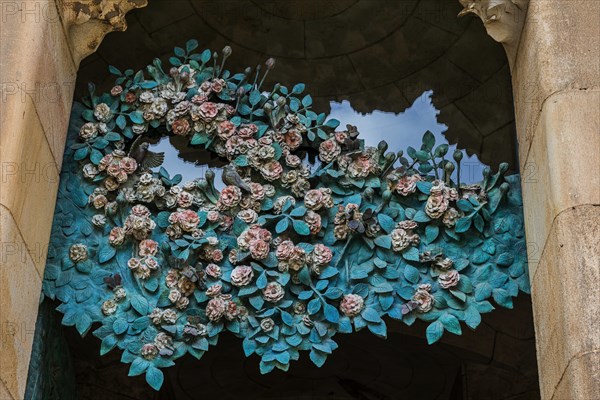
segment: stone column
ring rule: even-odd
[[[481,17],[490,35],[504,44],[511,64],[523,192],[537,352],[542,400],[596,399],[600,394],[600,58],[600,3],[596,0],[531,0],[527,3],[514,0],[461,0],[467,12],[472,12]]]
[[[125,30],[124,15],[128,10],[146,5],[146,0],[100,0],[96,1],[38,0],[0,0],[0,220],[0,399],[23,399],[42,281],[68,121],[78,65],[82,58],[95,51],[105,34],[113,30]]]

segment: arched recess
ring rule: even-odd
[[[342,45],[329,49],[314,48],[309,56],[306,41],[317,44],[319,37],[331,37],[328,32],[314,33],[324,28],[318,25],[315,8],[279,9],[275,3],[262,7],[253,3],[248,30],[257,22],[272,18],[274,29],[285,20],[284,31],[299,20],[304,28],[304,55],[286,54],[287,49],[281,49],[279,70],[288,74],[276,80],[303,80],[316,89],[322,105],[326,108],[329,100],[348,99],[360,113],[369,113],[375,109],[399,113],[424,89],[434,89],[434,103],[441,111],[440,120],[450,126],[448,139],[471,152],[480,155],[482,160],[493,165],[511,153],[516,168],[514,121],[509,69],[501,49],[484,35],[480,24],[472,21],[464,23],[448,23],[459,10],[458,6],[425,1],[403,3],[403,12],[398,21],[384,21],[391,25],[371,43],[367,42],[374,33],[357,30],[365,35],[363,47],[345,50]],[[95,80],[107,74],[97,72],[108,64],[120,66],[132,65],[132,57],[144,64],[152,54],[165,54],[167,47],[191,37],[198,37],[206,47],[216,48],[219,41],[236,37],[215,28],[214,24],[232,24],[236,21],[233,7],[222,16],[217,8],[213,14],[203,2],[180,2],[161,7],[152,5],[132,14],[129,19],[130,30],[123,34],[109,36],[92,55],[81,63],[77,88],[81,88],[86,80]],[[505,331],[501,317],[490,316],[485,331],[453,340],[446,339],[446,349],[464,358],[469,365],[481,365],[470,372],[474,376],[487,368],[498,377],[503,373],[526,378],[515,386],[514,393],[525,392],[535,396],[536,376],[530,308],[527,301],[517,307],[523,324]],[[356,1],[324,11],[325,27],[331,22],[335,27],[335,18],[346,13],[364,17],[364,12],[372,11],[373,7],[359,8]],[[239,62],[256,64],[266,55],[270,55],[270,50],[234,41],[244,51]],[[324,82],[337,79],[345,68],[352,72],[345,83],[323,90]],[[418,53],[419,39],[425,37],[432,48],[420,43],[430,52],[421,59],[411,59],[412,53]],[[398,332],[404,335],[413,335],[419,327],[408,329],[399,327]],[[400,72],[393,68],[407,60],[413,63]],[[196,31],[200,26],[213,43],[203,43],[203,34]],[[393,57],[397,48],[405,50],[396,61]],[[312,38],[306,28],[311,22],[315,25]],[[338,59],[344,59],[350,63],[338,69]],[[479,388],[471,386],[470,396],[475,396]],[[132,42],[145,44],[135,48],[132,56]],[[173,19],[159,21],[170,13]],[[340,26],[332,32],[344,31],[345,26]],[[348,85],[358,83],[358,87],[348,89]],[[348,43],[361,42],[353,37]],[[210,19],[214,17],[218,21],[211,25]],[[468,57],[478,57],[476,64]],[[245,32],[237,32],[238,36],[245,37]],[[516,353],[525,358],[510,357]],[[265,38],[255,39],[259,45]],[[390,57],[388,66],[382,61]],[[312,75],[318,78],[311,85]],[[515,314],[510,314],[507,319],[515,318]],[[499,146],[504,147],[502,152],[497,151]],[[523,361],[528,367],[523,369]]]

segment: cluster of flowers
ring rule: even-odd
[[[176,239],[181,237],[185,233],[191,234],[194,237],[198,238],[202,236],[202,232],[198,227],[200,220],[197,212],[187,209],[182,209],[182,210],[171,213],[168,220],[170,225],[167,227],[165,232],[170,239]]]
[[[131,212],[127,217],[124,223],[124,233],[131,236],[136,240],[141,241],[148,238],[156,226],[156,224],[152,218],[150,210],[145,206],[137,204],[131,208]]]
[[[189,298],[193,293],[197,286],[203,285],[203,281],[202,279],[203,273],[191,266],[187,265],[180,269],[170,269],[167,273],[165,280],[166,286],[169,290],[168,300],[178,309],[185,309],[189,304]]]
[[[114,277],[110,278],[105,278],[105,283],[106,281],[109,288],[111,288],[113,293],[113,297],[103,302],[101,309],[102,313],[106,316],[112,315],[117,311],[118,303],[122,302],[126,298],[127,294],[125,288],[121,284],[121,277],[117,273]]]
[[[164,197],[167,207],[173,207],[177,202],[176,196],[165,197],[167,193],[166,189],[162,183],[161,179],[153,177],[153,175],[149,173],[143,173],[138,181],[134,191],[134,199],[141,202],[150,203]]]
[[[421,176],[417,174],[411,175],[406,174],[398,178],[396,175],[392,175],[388,176],[388,181],[390,184],[390,190],[391,190],[400,195],[405,197],[410,195],[416,192],[417,186],[417,182],[422,181]]]
[[[354,317],[360,314],[364,307],[364,298],[357,294],[348,294],[343,296],[339,307],[343,314],[349,317]]]
[[[128,157],[124,151],[117,149],[110,153],[105,155],[100,161],[97,167],[92,164],[86,164],[84,167],[84,174],[86,177],[93,178],[100,172],[105,172],[109,175],[104,181],[104,187],[110,192],[117,190],[121,185],[127,181],[129,176],[133,174],[137,170],[138,166],[136,160],[130,157]]]
[[[91,141],[96,138],[99,134],[103,135],[109,132],[108,127],[106,123],[102,122],[88,122],[83,124],[79,132],[79,137],[85,142]],[[108,106],[102,102],[104,106]]]
[[[256,260],[261,260],[266,259],[269,253],[272,240],[272,235],[270,231],[261,227],[262,226],[254,224],[256,225],[252,225],[241,234],[238,236],[237,241],[238,247],[241,252],[249,252],[252,258]]]
[[[151,360],[155,359],[158,355],[165,356],[169,356],[173,354],[175,349],[173,345],[173,338],[165,332],[159,332],[155,337],[154,341],[150,343],[145,343],[140,350],[140,354],[143,358],[147,360]]]
[[[330,248],[322,244],[317,244],[313,247],[312,251],[307,254],[303,247],[297,246],[290,240],[285,240],[278,245],[276,251],[276,255],[278,262],[278,267],[279,271],[284,272],[290,271],[294,273],[298,272],[303,266],[308,265],[313,273],[320,274],[321,269],[329,264],[333,257],[333,253]]]
[[[344,240],[351,234],[358,233],[363,233],[372,238],[379,230],[378,224],[374,222],[365,226],[363,219],[363,214],[359,210],[359,206],[354,203],[349,203],[345,206],[338,206],[338,210],[334,218],[334,235],[337,240]]]
[[[220,211],[237,210],[250,210],[258,213],[261,209],[261,201],[266,197],[271,197],[275,195],[275,190],[274,186],[269,184],[261,185],[260,183],[250,182],[248,184],[251,192],[244,194],[238,186],[230,185],[227,186],[220,191],[219,198],[215,208]]]
[[[435,180],[432,184],[430,191],[430,194],[426,202],[425,211],[428,216],[433,219],[437,219],[443,216],[448,225],[453,225],[458,214],[456,209],[449,207],[449,203],[458,200],[458,191],[454,188],[448,187],[440,180]]]
[[[396,228],[392,231],[390,235],[392,240],[392,249],[396,252],[400,252],[404,250],[410,246],[417,246],[420,242],[420,237],[414,231],[418,225],[415,221],[409,220],[405,220],[397,223]]]
[[[170,308],[166,309],[154,308],[152,312],[149,315],[150,318],[153,324],[159,326],[157,325],[165,324],[170,325],[175,324],[178,318],[178,315],[176,311]]]
[[[159,266],[158,260],[155,257],[158,251],[158,243],[150,238],[140,241],[138,253],[139,257],[133,257],[129,259],[127,265],[137,278],[144,280],[149,278],[152,271],[158,270]]]
[[[379,161],[380,154],[376,148],[367,148],[361,151],[349,151],[355,140],[358,133],[355,127],[348,125],[348,130],[344,131],[338,131],[331,134],[329,138],[323,141],[319,146],[319,159],[326,164],[337,161],[338,170],[345,173],[350,179],[363,179],[367,177],[371,174],[377,174],[381,172]]]
[[[305,194],[304,199],[304,205],[310,210],[317,211],[323,209],[327,209],[333,207],[332,191],[328,188],[311,189]]]
[[[426,264],[428,263],[435,271],[439,272],[438,281],[439,284],[442,289],[452,289],[460,282],[460,275],[457,270],[453,269],[454,263],[450,258],[444,257],[441,253],[434,254],[430,251],[427,251],[420,255],[420,262]]]

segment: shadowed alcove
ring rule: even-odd
[[[401,117],[432,109],[435,135],[466,151],[475,163],[497,167],[498,163],[508,160],[514,173],[517,169],[513,102],[508,63],[502,47],[487,36],[479,20],[456,17],[461,8],[457,1],[411,0],[385,1],[376,0],[280,1],[149,0],[149,6],[128,14],[128,31],[108,35],[97,51],[80,64],[75,99],[85,95],[87,82],[94,81],[100,91],[109,90],[113,83],[107,67],[141,69],[157,55],[166,63],[173,47],[196,37],[202,47],[218,51],[228,44],[234,51],[227,64],[232,71],[262,64],[269,57],[276,58],[276,68],[269,74],[265,89],[275,82],[305,82],[317,110],[330,112],[344,124],[350,116],[364,136],[387,140],[392,147],[420,140],[427,124],[398,125]],[[285,373],[259,374],[257,358],[245,359],[240,341],[227,335],[200,361],[187,357],[166,372],[165,386],[156,394],[138,377],[127,377],[128,366],[120,363],[116,351],[100,358],[99,341],[90,335],[82,340],[73,329],[64,329],[76,378],[78,396],[82,399],[267,399],[331,399],[342,400],[407,399],[503,399],[522,400],[539,398],[533,325],[530,298],[521,294],[513,310],[499,310],[485,317],[475,333],[465,328],[461,337],[446,335],[440,344],[428,346],[424,338],[425,325],[417,322],[412,328],[390,321],[387,342],[367,333],[337,336],[340,347],[321,370],[313,366],[305,355]],[[201,156],[172,141],[179,158],[190,161]],[[367,125],[367,120],[382,121]]]

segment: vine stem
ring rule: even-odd
[[[349,236],[345,244],[340,253],[340,256],[336,262],[334,266],[334,268],[337,268],[338,265],[345,253],[349,245],[353,238],[353,236]]]

